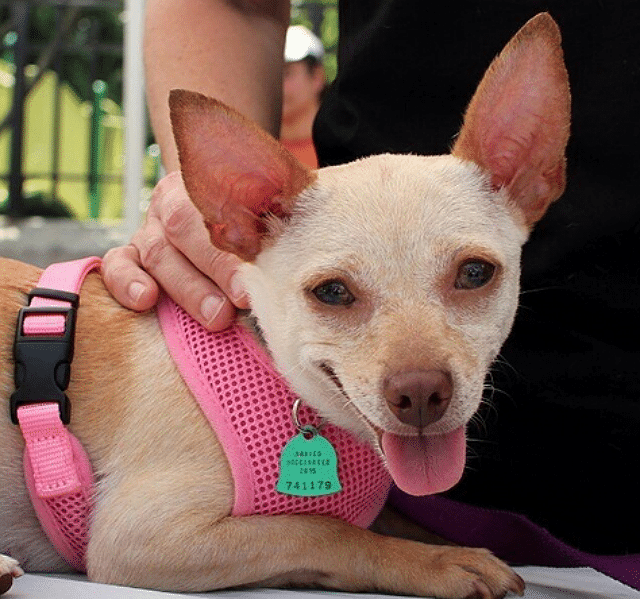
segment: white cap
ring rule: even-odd
[[[297,62],[309,56],[321,61],[324,55],[324,48],[320,39],[304,26],[298,25],[289,27],[287,31],[285,44],[284,55],[285,62]]]

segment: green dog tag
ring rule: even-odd
[[[295,436],[285,445],[280,460],[280,474],[276,489],[280,493],[293,496],[314,497],[333,494],[342,490],[337,471],[337,456],[335,450],[329,441],[320,435],[314,427],[305,427],[305,431]]]

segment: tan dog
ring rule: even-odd
[[[296,393],[327,419],[364,439],[383,455],[398,486],[417,495],[456,483],[464,466],[463,428],[479,406],[486,374],[510,329],[518,301],[520,249],[533,225],[563,190],[570,99],[557,26],[546,13],[529,21],[492,64],[474,96],[451,155],[428,157],[382,155],[310,173],[274,141],[232,110],[194,93],[175,92],[170,102],[186,187],[210,227],[213,243],[245,258],[244,277],[253,311],[273,359]],[[219,444],[170,359],[154,313],[136,314],[123,309],[109,296],[98,275],[91,275],[83,287],[69,397],[74,410],[70,428],[86,448],[99,479],[87,557],[89,578],[97,581],[169,590],[199,591],[231,586],[301,584],[357,591],[373,590],[440,597],[497,597],[524,590],[520,578],[485,550],[435,546],[383,536],[330,518],[317,516],[230,517],[233,487],[229,466]],[[26,493],[22,467],[23,439],[4,414],[0,422],[0,551],[0,576],[20,575],[17,559],[26,569],[56,571],[67,569],[41,530]],[[11,351],[16,315],[41,273],[36,267],[6,260],[0,261],[0,386],[5,414],[13,388]],[[425,480],[421,472],[430,472],[436,480]]]

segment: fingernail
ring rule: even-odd
[[[146,289],[142,283],[138,282],[134,282],[130,284],[128,291],[130,297],[133,302],[137,303]]]
[[[244,298],[246,294],[240,273],[235,273],[232,277],[230,281],[230,285],[231,299],[235,302],[237,302]]]
[[[224,301],[222,298],[212,295],[205,297],[201,304],[200,309],[202,316],[204,320],[207,324],[211,323],[219,313],[223,305]]]

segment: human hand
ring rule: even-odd
[[[145,222],[133,237],[129,245],[112,249],[104,257],[102,275],[108,289],[123,306],[138,311],[149,310],[158,300],[159,286],[194,318],[209,330],[216,331],[227,328],[235,316],[236,308],[248,308],[248,299],[236,274],[242,260],[234,255],[223,252],[212,245],[201,215],[190,201],[179,172],[172,172],[161,180],[155,187]]]

